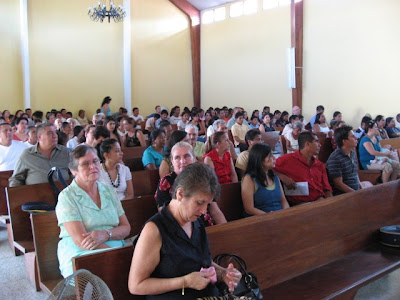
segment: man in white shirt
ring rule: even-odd
[[[14,170],[15,165],[21,154],[27,147],[23,142],[13,140],[13,135],[12,130],[10,125],[6,123],[2,123],[0,126],[0,171]]]
[[[286,125],[283,130],[281,134],[281,135],[285,135],[293,131],[293,126],[295,122],[299,121],[299,116],[294,114],[289,117],[289,124]]]
[[[141,123],[144,122],[144,118],[139,113],[139,109],[138,107],[134,107],[132,110],[133,114],[130,117],[135,121],[136,125],[136,129],[141,129]]]

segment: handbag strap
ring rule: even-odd
[[[219,265],[224,258],[232,258],[238,263],[245,274],[247,275],[247,268],[246,264],[242,258],[235,254],[227,253],[217,255],[214,259],[214,262]]]
[[[64,179],[63,177],[60,169],[56,167],[52,167],[48,173],[47,176],[49,183],[54,193],[55,197],[55,202],[57,206],[58,198],[58,196],[60,192],[60,190],[57,186],[54,181],[54,174],[56,174],[58,180],[62,185],[64,188],[68,186],[68,185]]]

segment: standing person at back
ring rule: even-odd
[[[320,148],[318,137],[314,134],[309,132],[302,132],[298,137],[299,150],[294,153],[287,154],[278,158],[274,169],[278,174],[284,185],[290,188],[294,188],[300,182],[307,186],[308,194],[287,196],[287,200],[291,205],[295,205],[330,197],[332,196],[332,189],[329,183],[325,166],[315,157],[318,155]]]
[[[17,162],[12,176],[9,180],[11,186],[17,186],[34,184],[48,182],[47,175],[52,166],[60,169],[65,180],[69,179],[68,163],[69,163],[69,150],[64,146],[57,144],[58,140],[56,129],[53,124],[45,123],[38,126],[37,131],[38,143],[34,146],[24,150]]]

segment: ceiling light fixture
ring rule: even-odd
[[[106,2],[108,1],[100,1],[96,4],[93,5],[93,7],[89,7],[88,10],[88,14],[90,18],[94,21],[98,21],[103,22],[104,18],[108,18],[108,23],[112,19],[116,22],[122,22],[126,14],[124,7],[121,5],[115,6],[114,1],[110,0],[109,3],[109,8],[107,11],[107,7]]]

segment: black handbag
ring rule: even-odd
[[[233,295],[240,297],[240,296],[244,296],[250,299],[259,300],[263,299],[256,275],[250,272],[247,272],[247,268],[244,260],[237,255],[233,254],[220,254],[215,257],[214,260],[215,263],[224,267],[231,262],[235,265],[240,267],[242,275],[241,279],[234,291]],[[218,287],[222,295],[226,295],[230,293],[225,283],[220,283]],[[226,261],[228,263],[222,263]]]
[[[49,183],[53,191],[55,198],[55,205],[57,205],[58,200],[58,196],[61,191],[55,183],[54,180],[54,175],[56,175],[56,177],[60,183],[61,183],[64,188],[68,186],[68,185],[64,179],[63,177],[60,169],[56,167],[52,167],[48,173],[47,176]]]
[[[53,166],[48,173],[47,177],[50,185],[53,191],[55,199],[55,203],[54,205],[50,205],[43,202],[30,202],[22,204],[21,209],[26,212],[31,213],[35,213],[42,212],[51,211],[55,210],[55,206],[57,205],[58,197],[59,192],[60,194],[60,190],[57,186],[54,181],[54,176],[52,175],[56,175],[58,179],[63,186],[63,187],[67,187],[68,185],[64,179],[59,168],[54,167]]]

